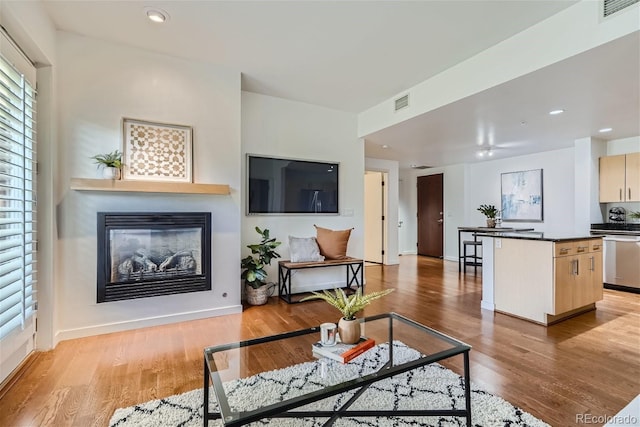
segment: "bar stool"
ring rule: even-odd
[[[482,248],[482,242],[475,240],[464,240],[463,243],[463,263],[465,274],[466,272],[466,266],[474,266],[474,275],[476,275],[478,266],[482,267],[482,256],[478,251],[478,247]],[[469,247],[473,247],[473,252],[469,253],[467,249]]]

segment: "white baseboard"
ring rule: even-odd
[[[242,313],[242,305],[235,305],[226,307],[181,313],[172,314],[164,316],[157,316],[118,322],[114,322],[72,329],[60,330],[55,334],[54,343],[54,347],[61,341],[109,333],[162,325],[225,315]]]
[[[445,256],[444,255],[443,260],[454,262],[456,262],[458,261],[457,257],[453,256]],[[400,254],[403,255],[417,255],[417,250],[415,251],[404,251]]]
[[[483,299],[481,302],[481,308],[484,309],[491,311],[495,311],[495,304],[487,302],[486,303]]]

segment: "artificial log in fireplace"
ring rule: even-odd
[[[137,213],[122,213],[98,212],[98,256],[97,303],[128,299],[211,290],[211,214],[207,212]]]

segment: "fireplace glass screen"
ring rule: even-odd
[[[210,213],[98,213],[98,302],[190,292],[210,290]]]

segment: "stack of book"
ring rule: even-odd
[[[312,349],[314,357],[320,358],[324,357],[344,363],[346,363],[370,349],[375,345],[375,341],[369,338],[361,337],[359,342],[355,344],[347,344],[339,342],[332,346],[323,346],[321,342],[317,342],[312,345]]]

